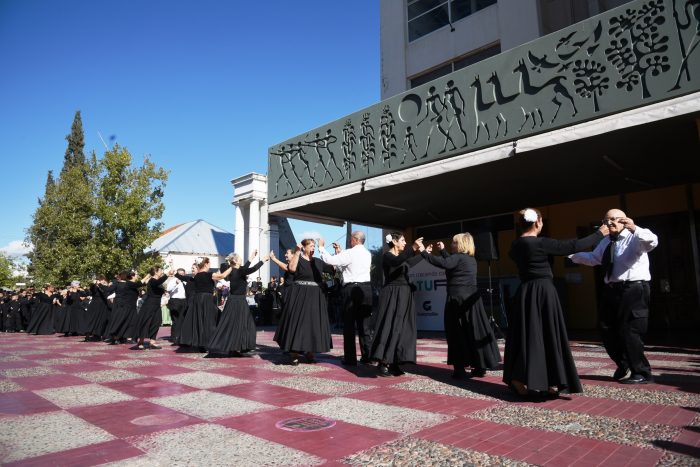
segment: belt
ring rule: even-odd
[[[298,280],[293,282],[294,285],[310,286],[314,286],[318,287],[319,285],[318,283],[311,281],[300,281]]]
[[[649,282],[650,281],[642,280],[636,280],[632,281],[625,281],[609,282],[607,285],[612,288],[621,288],[629,286],[636,284],[644,284]]]
[[[371,283],[372,282],[368,281],[366,282],[352,282],[344,283],[343,285],[344,287],[360,285],[367,285]]]

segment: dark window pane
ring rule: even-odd
[[[433,226],[421,227],[416,228],[417,237],[424,237],[425,241],[432,240],[436,240],[450,238],[460,232],[460,222],[445,224]]]
[[[483,9],[487,7],[496,3],[498,2],[495,0],[476,0],[476,9],[479,10]]]
[[[447,5],[446,3],[437,8],[408,22],[409,36],[409,41],[412,41],[420,37],[449,24]]]
[[[455,22],[471,14],[472,12],[471,5],[473,0],[451,0],[451,6],[452,22]]]
[[[454,64],[454,69],[455,71],[493,56],[500,53],[500,44],[492,47],[485,49],[455,61]]]
[[[411,2],[407,5],[407,10],[408,14],[407,16],[409,21],[422,14],[438,6],[439,5],[447,2],[447,0],[418,0]]]
[[[452,65],[453,64],[449,63],[436,69],[430,71],[424,74],[418,76],[410,80],[411,88],[421,85],[452,72]]]

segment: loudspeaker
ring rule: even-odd
[[[475,258],[479,261],[489,261],[498,260],[498,252],[491,232],[482,232],[474,235],[475,248]]]

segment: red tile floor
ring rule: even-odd
[[[599,344],[571,343],[585,393],[542,402],[516,400],[500,381],[500,372],[489,372],[486,377],[455,381],[446,363],[446,342],[441,338],[418,339],[418,365],[407,365],[404,377],[378,378],[374,366],[341,367],[342,335],[333,335],[335,350],[319,356],[319,363],[288,366],[273,341],[270,328],[258,331],[258,352],[250,358],[205,358],[200,353],[180,353],[166,344],[162,350],[133,351],[127,345],[111,346],[101,343],[83,343],[79,337],[0,334],[0,461],[4,465],[122,465],[126,466],[191,465],[548,465],[609,466],[700,465],[700,350],[650,347],[647,355],[655,372],[655,384],[629,387],[610,380],[614,367]]]

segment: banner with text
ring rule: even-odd
[[[409,277],[411,282],[415,285],[416,289],[414,293],[414,305],[417,316],[417,329],[421,331],[444,331],[444,309],[446,298],[446,287],[447,283],[445,271],[435,267],[426,261],[422,261],[409,270]]]

